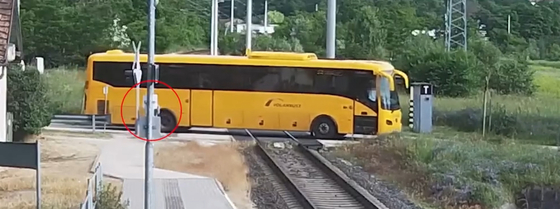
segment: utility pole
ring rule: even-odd
[[[231,0],[230,17],[230,32],[233,33],[234,31],[234,12],[235,4],[235,0]]]
[[[210,54],[216,56],[214,55],[218,55],[215,52],[216,44],[217,44],[214,37],[217,33],[216,28],[215,26],[217,21],[215,13],[217,6],[217,0],[210,0],[212,1],[211,16],[211,25],[210,50]]]
[[[265,34],[268,34],[268,29],[267,31],[268,27],[268,2],[269,1],[265,0],[264,5],[264,22]]]
[[[328,0],[327,17],[327,21],[326,48],[326,52],[327,58],[329,58],[334,59],[335,57],[336,45],[335,40],[336,42],[336,0]]]
[[[246,49],[250,50],[252,45],[252,0],[247,0],[247,5],[246,3],[247,8],[246,15]]]
[[[466,5],[466,0],[447,0],[447,11],[445,16],[446,28],[445,40],[446,46],[446,50],[449,51],[453,48],[462,48],[467,51],[467,28]]]
[[[146,114],[147,126],[145,126],[147,135],[146,138],[147,140],[145,144],[145,179],[144,209],[153,209],[153,201],[151,193],[153,192],[153,185],[152,183],[154,162],[153,155],[153,145],[151,141],[150,141],[153,137],[153,117],[155,113],[152,106],[153,106],[152,102],[154,93],[154,82],[151,81],[147,83],[147,95]],[[148,35],[148,65],[147,80],[154,80],[155,68],[155,20],[156,4],[155,0],[148,0],[148,10],[148,26],[149,30]]]
[[[509,15],[508,14],[507,27],[508,34],[511,34],[511,16]]]

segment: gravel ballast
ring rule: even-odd
[[[242,152],[245,158],[246,162],[249,167],[249,176],[251,180],[251,199],[257,209],[289,209],[289,208],[279,193],[275,189],[273,182],[276,180],[273,175],[267,174],[263,168],[266,164],[256,155],[254,146],[250,146],[243,149]]]

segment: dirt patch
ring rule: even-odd
[[[235,205],[240,209],[249,209],[253,207],[249,195],[251,187],[248,177],[248,168],[245,164],[243,156],[239,151],[240,144],[234,143],[207,145],[202,145],[197,142],[176,143],[171,143],[157,144],[156,149],[155,166],[159,168],[216,178],[223,186],[228,195]]]
[[[110,138],[111,136],[111,134],[107,133],[102,133],[102,131],[98,132],[100,133],[76,132],[70,132],[54,130],[43,130],[43,134],[44,134],[55,137],[77,137],[96,138]]]
[[[405,145],[395,144],[395,142],[384,139],[378,139],[376,140],[365,140],[360,143],[360,145],[348,145],[339,147],[334,150],[334,154],[345,159],[354,159],[353,161],[361,165],[366,172],[378,175],[381,179],[392,182],[395,182],[401,185],[406,185],[409,189],[411,185],[415,185],[414,189],[418,195],[423,195],[425,189],[427,184],[422,175],[418,175],[422,171],[412,170],[412,167],[408,165],[405,154],[407,154],[402,152],[406,150]]]
[[[84,198],[87,184],[87,179],[91,177],[89,170],[99,150],[99,143],[94,140],[90,141],[86,140],[77,140],[72,137],[66,136],[56,136],[44,135],[36,138],[41,141],[42,178],[42,206],[46,208],[78,208],[81,202]],[[30,209],[35,208],[35,170],[0,167],[0,209]]]

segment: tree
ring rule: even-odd
[[[346,31],[344,48],[343,52],[346,56],[344,57],[355,59],[383,59],[388,57],[388,52],[384,47],[386,43],[387,36],[387,32],[382,25],[377,16],[378,11],[372,7],[366,6],[367,7],[362,7],[353,20],[350,21],[346,26],[347,30]]]
[[[284,22],[284,20],[285,16],[280,12],[272,10],[274,11],[268,11],[268,21],[271,23],[276,24],[280,24]]]
[[[278,27],[273,35],[274,38],[285,39],[295,38],[299,40],[302,46],[304,51],[309,52],[314,52],[319,53],[324,50],[324,46],[326,42],[325,32],[326,28],[325,24],[326,22],[326,16],[325,12],[320,11],[315,13],[300,12],[293,16],[286,18],[283,24]]]

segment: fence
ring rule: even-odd
[[[54,115],[52,119],[51,118],[51,123],[69,124],[74,125],[78,125],[91,126],[92,132],[96,131],[97,127],[102,126],[104,131],[105,130],[106,130],[108,124],[110,124],[110,115]]]
[[[83,209],[95,209],[100,196],[103,189],[103,175],[102,168],[100,163],[98,163],[95,168],[92,178],[88,179],[87,184],[86,196],[84,201],[82,203],[80,208]]]

